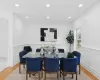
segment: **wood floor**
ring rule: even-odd
[[[19,74],[18,69],[18,67],[10,76],[9,74],[9,78],[8,76],[5,80],[25,80],[26,79],[25,74],[25,69],[23,69],[21,74]],[[79,74],[78,76],[78,80],[93,80],[91,78],[87,76],[83,71],[80,76]],[[47,74],[47,76],[46,80],[57,80],[57,76],[54,72],[54,74]],[[29,79],[27,80],[38,80],[38,75],[36,74],[35,76],[29,77]],[[67,75],[66,78],[66,80],[76,80],[75,77],[74,75],[74,79],[70,78],[73,77],[71,75]],[[59,80],[63,80],[62,76]],[[43,78],[40,79],[43,80],[44,80],[44,76]]]
[[[20,63],[17,64],[13,67],[9,67],[0,72],[0,80],[6,80],[7,77],[11,74],[13,74],[13,72],[17,67],[18,69],[19,64]]]
[[[7,68],[1,72],[0,73],[0,80],[25,80],[26,76],[24,75],[26,75],[25,70],[22,66],[22,72],[20,75],[19,72],[18,68],[19,64],[17,64],[12,68]],[[99,80],[94,76],[85,69],[82,67],[81,68],[81,74],[79,75],[78,73],[78,80]],[[57,80],[56,74],[47,74],[47,80]],[[35,76],[29,77],[29,79],[27,80],[38,80],[38,76],[36,74]],[[75,80],[75,76],[74,75],[74,79],[71,78],[71,75],[67,75],[65,79],[67,80]],[[62,76],[59,80],[63,80]],[[43,80],[44,80],[44,76],[43,78],[40,79]]]

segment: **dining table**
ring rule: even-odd
[[[39,57],[44,58],[44,57],[51,58],[66,58],[67,57],[67,53],[52,53],[44,54],[40,52],[30,52],[28,53],[22,57],[25,58],[35,58]]]

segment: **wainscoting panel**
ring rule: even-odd
[[[7,58],[3,57],[0,57],[0,71],[1,71],[7,67]]]
[[[100,80],[100,50],[97,50],[84,47],[82,47],[79,49],[77,50],[80,51],[82,54],[81,61],[81,65],[87,69],[87,70],[93,74]]]

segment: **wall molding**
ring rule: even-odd
[[[14,47],[21,46],[30,45],[28,46],[35,45],[53,45],[52,43],[40,43],[36,44],[19,44],[12,46]],[[59,45],[67,46],[64,44],[60,44],[54,43],[54,45]]]
[[[88,46],[82,45],[80,45],[84,48],[85,48],[93,50],[100,51],[100,49],[98,48],[93,48]]]

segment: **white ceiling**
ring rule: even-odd
[[[84,11],[85,11],[96,3],[99,0],[0,0],[0,7],[2,4],[2,8],[4,9],[8,9],[8,10],[18,14],[21,18],[25,19],[25,15],[26,16],[30,17],[26,20],[33,22],[33,21],[40,22],[46,21],[56,23],[60,23],[58,22],[64,23],[69,22],[74,20],[84,13]],[[79,8],[78,6],[79,4],[83,4],[83,7]],[[46,4],[50,4],[51,7],[47,8],[46,5]],[[19,4],[20,5],[19,7],[15,7],[15,4]],[[46,19],[47,16],[51,17],[49,18],[51,19]],[[70,19],[67,17],[71,16],[72,18]]]

